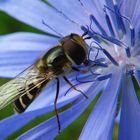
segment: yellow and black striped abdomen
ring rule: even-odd
[[[21,113],[25,111],[26,109],[34,100],[40,93],[41,91],[44,87],[49,81],[50,80],[47,80],[43,82],[42,83],[37,85],[37,84],[32,83],[28,85],[29,86],[20,90],[26,94],[24,94],[21,96],[16,100],[15,100],[14,104],[14,108],[17,113]]]

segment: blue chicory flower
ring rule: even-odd
[[[75,119],[79,117],[101,90],[104,90],[82,131],[79,140],[111,140],[113,136],[113,132],[115,120],[117,118],[118,98],[120,95],[120,91],[122,91],[122,100],[119,115],[119,140],[138,140],[140,136],[140,111],[139,104],[132,77],[136,79],[137,82],[140,86],[139,43],[140,45],[139,32],[139,17],[140,15],[139,0],[80,0],[72,0],[68,1],[64,0],[48,0],[51,6],[46,3],[46,1],[34,0],[0,0],[0,9],[8,14],[21,21],[36,28],[54,35],[60,37],[68,35],[71,33],[76,33],[81,35],[88,30],[88,35],[93,38],[88,41],[87,42],[91,50],[90,57],[94,60],[93,56],[95,56],[95,50],[100,52],[97,58],[105,60],[105,63],[92,70],[92,82],[86,82],[84,76],[76,79],[82,83],[77,87],[84,91],[89,98],[87,101],[80,93],[75,93],[75,91],[71,91],[67,96],[64,96],[67,90],[67,85],[62,82],[62,86],[57,106],[59,108],[71,103],[73,104],[70,108],[59,114],[62,130],[72,123]],[[1,48],[0,55],[0,75],[4,77],[13,77],[30,65],[45,51],[46,51],[51,47],[58,43],[58,38],[40,34],[20,32],[0,37],[0,44]],[[45,89],[43,93],[39,96],[23,114],[19,115],[14,115],[5,119],[0,122],[0,138],[4,139],[37,117],[50,112],[54,110],[53,103],[55,94],[54,87],[54,83],[53,85]],[[18,139],[42,139],[53,140],[58,134],[58,128],[55,116],[54,117],[41,124],[19,137]],[[75,77],[75,73],[71,73],[70,77]]]

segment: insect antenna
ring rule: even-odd
[[[89,26],[87,25],[86,27],[87,27],[87,30],[82,35],[81,37],[83,37],[84,40],[91,39],[91,37],[90,36],[85,37],[86,35],[88,35],[89,32]],[[85,38],[84,37],[85,37]]]
[[[95,41],[92,41],[92,43],[94,43],[99,47],[92,46],[91,44],[91,47],[100,51],[101,50],[113,64],[117,66],[120,65],[118,63],[111,55],[106,49],[102,48],[100,44]]]
[[[88,30],[83,33],[82,36],[83,37],[87,35],[89,31],[89,27],[87,25]]]

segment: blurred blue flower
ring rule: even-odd
[[[78,87],[86,93],[89,97],[88,101],[79,93],[75,93],[75,91],[71,91],[67,96],[62,96],[66,93],[67,85],[63,83],[63,87],[61,90],[57,107],[59,108],[66,105],[72,103],[70,108],[59,114],[62,130],[72,123],[75,119],[79,117],[88,106],[99,93],[102,89],[103,92],[99,99],[82,131],[79,140],[112,140],[115,120],[118,117],[119,127],[119,140],[138,140],[140,136],[140,110],[139,103],[135,89],[133,79],[135,79],[140,86],[140,67],[139,63],[140,59],[139,52],[140,54],[140,46],[139,48],[140,40],[139,34],[140,28],[140,19],[139,21],[140,13],[139,0],[80,0],[48,0],[52,6],[47,5],[46,1],[36,0],[0,0],[0,9],[8,14],[21,21],[36,28],[54,35],[60,37],[68,35],[71,33],[76,33],[81,35],[87,30],[92,39],[87,42],[91,50],[91,58],[94,60],[93,56],[95,56],[95,51],[99,50],[99,54],[97,58],[101,58],[105,59],[106,67],[101,66],[93,70],[93,74],[95,74],[93,82],[89,82],[81,83]],[[0,75],[4,77],[13,77],[30,65],[46,51],[51,47],[58,43],[58,38],[39,34],[22,32],[3,36],[0,37],[0,66]],[[4,139],[37,117],[50,112],[53,111],[53,102],[55,93],[53,85],[47,88],[31,105],[26,112],[20,115],[14,115],[1,121],[0,124],[0,138]],[[58,128],[56,118],[53,117],[19,137],[18,139],[42,139],[53,140],[58,134]],[[121,103],[120,108],[118,105],[120,95]],[[81,77],[80,81],[86,79]],[[69,76],[74,77],[75,73]],[[43,25],[42,21],[43,21],[47,24]]]

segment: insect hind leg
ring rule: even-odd
[[[59,118],[59,114],[57,109],[57,105],[56,107],[59,93],[60,82],[58,78],[56,78],[57,82],[57,83],[56,87],[57,86],[56,90],[56,94],[54,103],[54,107],[57,121],[58,127],[58,133],[60,133],[61,129],[60,119]]]

